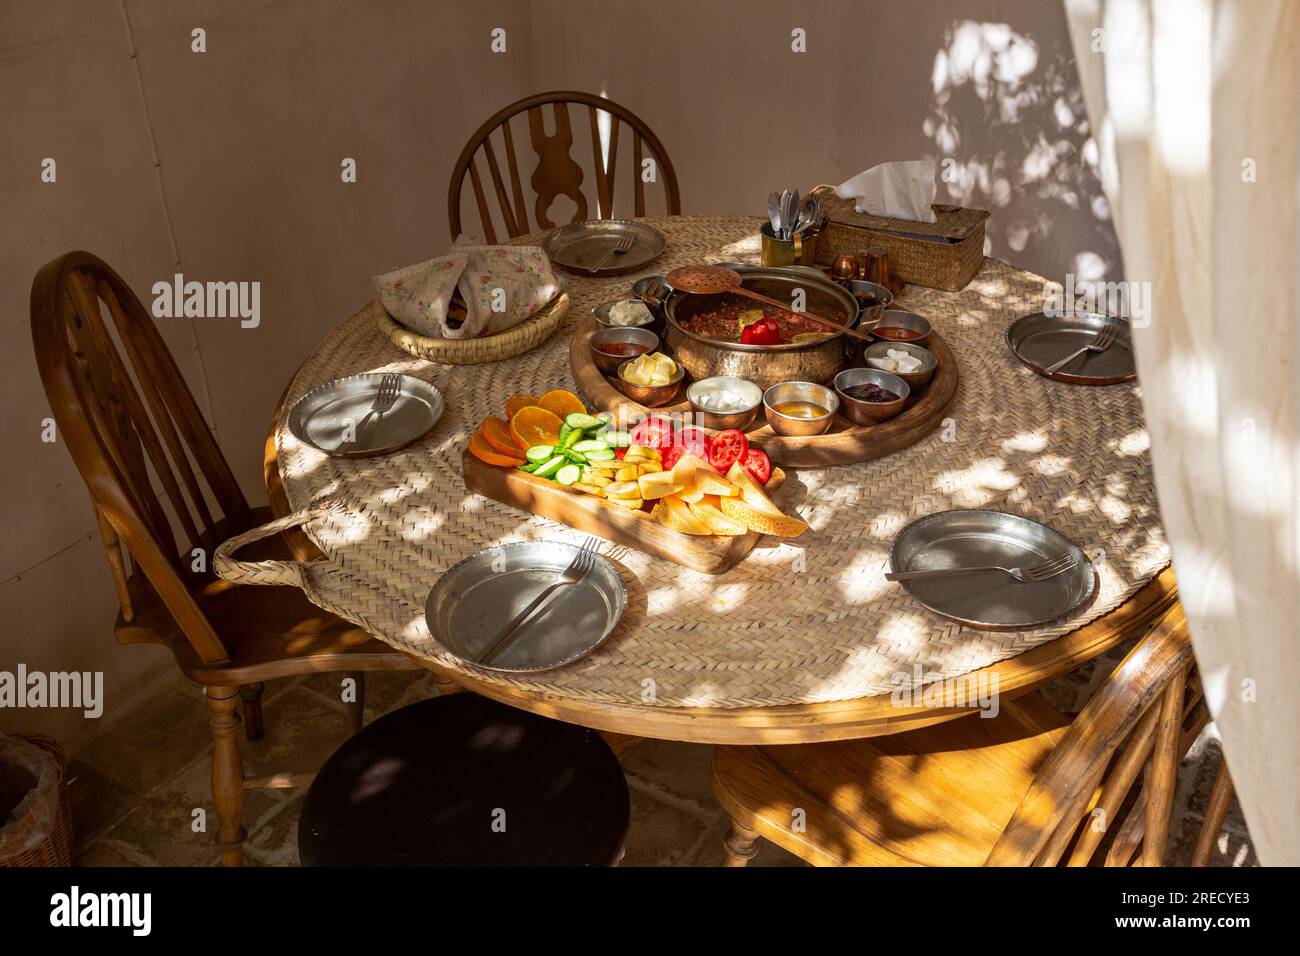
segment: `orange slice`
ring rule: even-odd
[[[578,396],[571,392],[561,389],[557,389],[549,392],[540,397],[535,404],[551,412],[562,420],[571,413],[586,413],[586,406]]]
[[[522,394],[517,394],[512,396],[507,400],[505,408],[506,412],[506,418],[512,420],[517,413],[525,407],[532,406],[537,406],[539,400],[534,396]]]
[[[512,416],[510,422],[510,430],[516,442],[524,448],[541,444],[553,444],[558,441],[559,433],[562,423],[561,419],[551,412],[536,406],[525,406]]]
[[[477,432],[470,436],[468,448],[473,455],[488,464],[509,467],[516,467],[524,464],[524,459],[501,453],[490,445],[481,432]]]
[[[482,423],[480,431],[490,446],[503,454],[515,457],[522,457],[525,448],[519,446],[510,430],[509,423],[504,420],[493,417],[488,417]]]

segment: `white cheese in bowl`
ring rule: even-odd
[[[905,351],[898,349],[887,349],[885,357],[872,357],[870,361],[873,367],[895,373],[901,372],[906,374],[918,371],[923,364],[921,360]]]
[[[654,319],[648,307],[642,302],[637,300],[622,300],[610,307],[608,314],[609,324],[613,326],[624,327],[646,325]]]

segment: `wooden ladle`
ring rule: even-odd
[[[733,293],[772,306],[798,318],[806,318],[824,327],[870,343],[875,341],[870,335],[809,312],[798,312],[781,302],[743,287],[741,274],[727,268],[712,266],[686,266],[674,270],[665,276],[666,282],[675,289],[690,294],[710,294]]]

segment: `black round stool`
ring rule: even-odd
[[[630,805],[626,780],[615,754],[596,731],[530,714],[468,692],[417,703],[383,716],[350,738],[328,759],[310,787],[301,812],[298,841],[301,863],[310,866],[601,866],[617,864],[629,824]]]

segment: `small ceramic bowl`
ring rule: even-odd
[[[619,365],[615,379],[619,388],[627,397],[644,406],[654,408],[671,404],[676,401],[682,390],[685,376],[685,367],[676,362],[676,374],[666,385],[652,386],[642,386],[633,384],[624,378],[625,371],[634,359],[627,359]]]
[[[824,386],[809,382],[792,381],[780,383],[767,389],[763,396],[763,403],[766,420],[775,433],[782,436],[810,436],[823,434],[830,429],[840,405],[839,399],[834,391]],[[799,418],[776,411],[774,407],[789,402],[809,402],[826,410],[824,414],[814,418]]]
[[[736,429],[745,430],[756,418],[763,399],[763,391],[757,384],[743,378],[728,376],[714,376],[697,381],[687,388],[687,397],[699,423],[704,427],[716,430]],[[722,412],[711,408],[709,398],[724,393],[728,393],[743,400],[746,406],[734,411]]]
[[[897,310],[885,310],[881,314],[878,322],[871,331],[872,335],[880,341],[903,342],[911,344],[922,344],[928,338],[932,331],[931,323],[923,317],[909,312]],[[913,338],[903,339],[895,339],[880,333],[887,328],[897,328],[908,329],[917,334]]]
[[[615,375],[623,363],[636,355],[618,354],[602,351],[602,346],[619,345],[634,345],[642,348],[639,354],[652,353],[659,348],[659,338],[655,333],[644,328],[634,327],[611,328],[602,329],[594,333],[588,340],[588,348],[594,364],[604,375]]]
[[[848,419],[858,425],[874,425],[894,417],[903,411],[910,392],[908,384],[899,377],[891,373],[871,368],[854,368],[840,372],[833,381],[834,388],[841,401],[841,413]],[[867,383],[874,384],[898,396],[896,400],[888,402],[868,402],[853,398],[845,393],[846,388]]]
[[[867,367],[888,371],[879,367],[878,362],[886,358],[889,350],[902,351],[920,360],[922,365],[915,371],[906,373],[900,372],[890,372],[905,381],[911,389],[917,389],[928,383],[933,376],[937,367],[937,360],[933,353],[921,346],[909,343],[886,341],[881,341],[866,347],[864,354],[864,361]]]
[[[592,314],[600,325],[605,328],[651,328],[652,332],[656,320],[653,308],[639,298],[631,297],[619,299],[609,300],[598,305],[592,309]],[[647,311],[646,319],[637,326],[628,326],[616,325],[610,321],[610,310],[617,304],[622,302],[633,303],[645,307]]]

